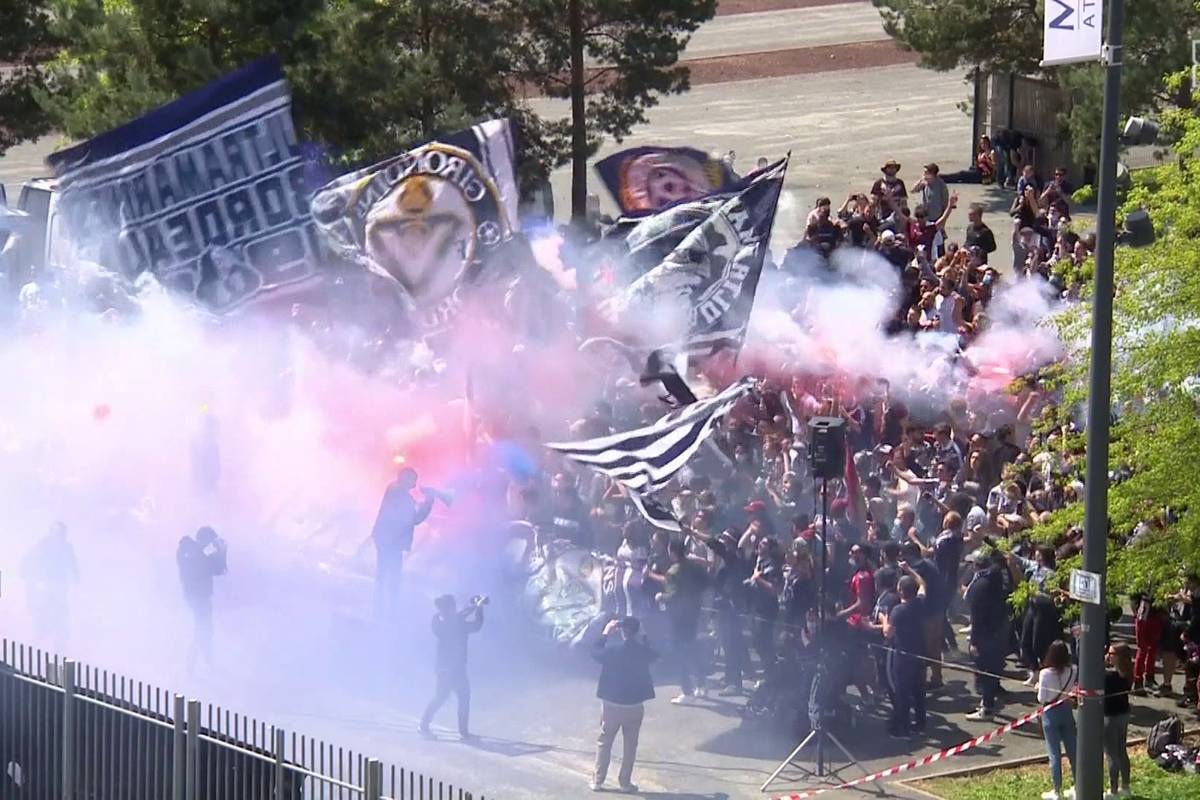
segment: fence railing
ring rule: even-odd
[[[85,800],[475,800],[472,793],[407,769],[385,766],[379,760],[236,713],[106,671],[94,669],[18,643],[0,640],[0,798],[12,796]]]

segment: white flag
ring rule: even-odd
[[[1102,0],[1045,0],[1044,41],[1044,52],[1042,66],[1051,66],[1099,59],[1101,55]]]

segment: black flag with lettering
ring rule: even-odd
[[[736,194],[669,209],[661,213],[670,220],[652,216],[640,223],[628,236],[639,240],[638,229],[645,225],[647,232],[667,228],[678,242],[659,263],[600,306],[600,316],[624,338],[655,347],[664,345],[699,359],[723,349],[739,350],[744,340],[788,163],[785,159],[755,174],[746,188]],[[682,216],[684,210],[704,210],[704,215]],[[680,224],[690,225],[685,234]]]

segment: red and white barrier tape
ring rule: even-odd
[[[789,795],[776,796],[771,800],[804,800],[832,791],[844,789],[884,779],[958,755],[1024,725],[1041,716],[1049,709],[1069,701],[1078,696],[1097,696],[1099,692],[1077,689],[1076,691],[1020,717],[1000,727],[955,746],[836,786],[817,789]]]

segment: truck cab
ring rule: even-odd
[[[55,180],[47,178],[28,180],[21,188],[15,209],[22,213],[3,217],[9,229],[4,239],[14,236],[18,237],[13,247],[6,253],[4,268],[7,291],[16,292],[50,266],[62,266],[65,243],[62,237],[61,220],[58,214],[58,192]],[[7,200],[1,193],[0,200]]]

